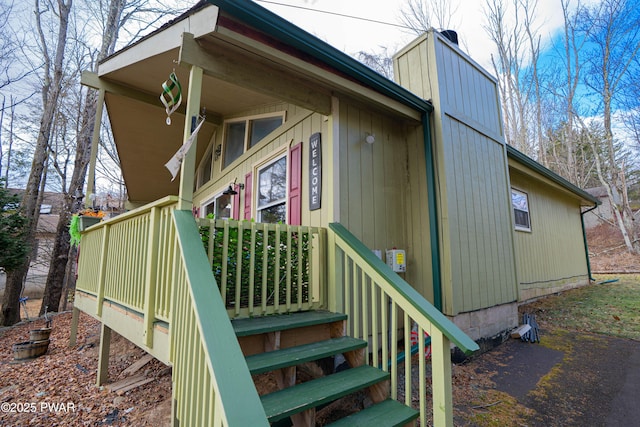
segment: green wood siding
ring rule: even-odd
[[[520,298],[524,300],[531,298],[556,292],[560,289],[587,282],[588,277],[580,216],[580,200],[570,198],[546,184],[511,169],[511,184],[513,188],[525,192],[528,196],[531,225],[531,232],[519,231],[514,232]]]
[[[433,283],[431,257],[431,238],[429,226],[427,180],[427,172],[425,162],[425,146],[422,126],[418,127],[409,127],[407,133],[407,175],[410,181],[406,188],[405,213],[407,225],[407,251],[408,265],[405,280],[421,293],[426,299],[433,303]]]
[[[382,250],[396,248],[406,249],[405,203],[408,197],[407,154],[406,138],[403,126],[398,122],[387,117],[341,100],[339,108],[339,167],[338,176],[333,179],[339,179],[339,222],[360,239],[370,248]],[[372,145],[364,142],[367,134],[375,134],[375,141]]]
[[[433,124],[435,157],[437,166],[442,275],[443,309],[446,314],[453,315],[515,301],[517,297],[516,276],[506,152],[501,123],[497,83],[491,76],[468,57],[433,33],[429,33],[417,39],[394,58],[397,82],[424,98],[431,99],[434,105]]]

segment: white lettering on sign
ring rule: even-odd
[[[321,166],[322,162],[321,151],[321,133],[314,133],[310,138],[309,163],[310,167],[309,172],[309,186],[310,192],[309,203],[309,210],[315,210],[320,209],[321,205]]]

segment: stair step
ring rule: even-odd
[[[288,314],[274,315],[250,318],[232,320],[232,324],[237,336],[241,337],[284,330],[335,322],[342,321],[347,319],[347,315],[342,313],[333,313],[325,311],[310,311],[308,312],[299,312]]]
[[[397,401],[388,398],[387,400],[369,407],[349,416],[328,425],[327,427],[369,427],[373,425],[382,425],[392,427],[397,427],[402,426],[416,419],[420,413],[412,408],[410,408]]]
[[[373,367],[365,365],[300,384],[262,396],[261,400],[270,423],[289,416],[332,401],[356,391],[388,379],[389,374]]]
[[[363,348],[367,346],[368,342],[350,337],[340,337],[304,345],[248,356],[246,360],[252,375],[292,366],[334,355]]]

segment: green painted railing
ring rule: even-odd
[[[477,344],[377,257],[361,242],[340,224],[330,224],[328,255],[330,276],[333,283],[329,292],[329,310],[347,313],[349,317],[349,328],[348,335],[369,341],[367,363],[391,373],[391,397],[420,410],[420,425],[453,426],[453,410],[451,380],[451,342],[467,354],[479,349]],[[425,350],[425,331],[430,336],[431,359],[432,423],[428,421],[427,403],[427,364]],[[403,362],[411,359],[411,331],[415,324],[419,349],[417,385],[413,385],[412,364]],[[398,390],[399,380],[403,376],[405,380],[403,389]],[[402,349],[397,347],[401,337],[405,343]]]
[[[302,311],[322,308],[326,308],[326,279],[325,275],[326,229],[314,227],[259,223],[244,221],[200,219],[198,223],[205,248],[224,303],[230,317],[243,317]]]
[[[84,291],[97,297],[96,315],[101,316],[102,302],[107,300],[137,312],[144,313],[146,326],[149,332],[154,321],[160,320],[168,322],[171,302],[171,284],[170,280],[173,264],[167,261],[173,257],[174,230],[171,213],[177,203],[177,197],[169,196],[150,204],[94,225],[82,234],[78,272],[77,289]]]
[[[169,360],[173,366],[172,382],[174,424],[185,426],[268,426],[267,419],[231,324],[202,244],[199,231],[191,212],[175,210],[177,197],[167,197],[151,204],[96,225],[83,233],[78,271],[77,290],[95,297],[97,302],[96,311],[89,313],[101,319],[104,302],[115,303],[142,317],[146,333],[134,335],[144,337],[143,342],[135,342],[154,353],[153,326],[157,321],[165,321],[169,326]],[[136,328],[138,323],[132,315],[130,322],[109,324],[116,332],[125,332],[117,328]]]
[[[174,276],[174,289],[171,328],[171,354],[174,365],[173,380],[174,412],[180,426],[269,426],[267,419],[220,295],[216,287],[211,285],[215,280],[201,244],[195,222],[190,211],[174,211],[177,239],[181,249]]]

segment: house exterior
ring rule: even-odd
[[[179,118],[167,127],[162,105],[150,97],[175,67],[175,60],[204,65],[200,108],[206,116],[194,153],[193,193],[188,196],[194,215],[326,227],[332,221],[342,224],[372,250],[403,249],[407,258],[403,278],[476,339],[491,337],[517,326],[517,303],[587,282],[588,274],[579,207],[595,205],[596,199],[547,170],[542,174],[528,166],[536,163],[505,145],[496,80],[446,38],[434,31],[424,35],[394,56],[397,85],[366,69],[351,70],[350,58],[296,28],[295,42],[282,22],[270,22],[271,14],[252,4],[249,8],[222,1],[219,9],[201,2],[183,19],[102,62],[98,76],[85,74],[83,83],[105,90],[105,99],[121,161],[131,207],[139,206],[180,190],[163,165],[179,147],[183,130]],[[519,227],[511,203],[516,195],[529,199],[532,225]],[[181,82],[190,81],[186,68],[174,69]],[[155,41],[171,37],[170,50]],[[193,32],[193,39],[180,40],[185,30]],[[224,194],[231,187],[236,194]]]
[[[200,3],[185,15],[101,63],[97,74],[83,73],[82,83],[99,90],[110,118],[132,212],[92,228],[83,238],[76,298],[76,308],[91,313],[96,303],[106,336],[112,327],[169,364],[179,356],[172,331],[178,306],[206,315],[201,301],[221,298],[210,289],[187,283],[188,295],[170,283],[174,266],[163,271],[162,260],[176,256],[174,249],[160,249],[188,231],[184,210],[204,225],[209,217],[232,220],[208,230],[227,233],[229,227],[250,231],[252,247],[260,232],[289,230],[286,239],[268,247],[287,247],[306,230],[314,248],[326,248],[307,257],[329,266],[312,270],[320,283],[309,287],[310,300],[289,305],[290,285],[285,306],[262,307],[261,314],[286,312],[313,305],[364,319],[348,327],[386,357],[386,339],[403,330],[406,345],[412,318],[430,336],[434,355],[434,424],[451,425],[449,343],[468,352],[478,348],[454,324],[476,341],[499,336],[517,325],[517,305],[522,301],[587,281],[589,276],[581,225],[581,206],[593,205],[596,200],[504,143],[496,80],[436,31],[425,34],[394,56],[397,84],[250,1],[213,0]],[[135,248],[149,255],[129,267],[110,267],[108,263],[126,263],[126,249],[107,250],[108,239],[133,237],[135,224],[149,224],[148,242]],[[161,104],[157,94],[169,92],[172,71],[182,85],[183,104],[172,113]],[[200,238],[194,230],[192,241],[180,240],[179,248],[188,273],[190,259],[204,257]],[[197,142],[182,157],[179,179],[173,180],[164,165],[195,133]],[[230,317],[256,317],[252,296],[248,308],[227,307]],[[198,316],[195,342],[207,343],[207,323]],[[249,244],[239,239],[237,265],[245,259],[255,267],[258,255],[240,255]],[[124,326],[134,311],[145,326],[138,331]],[[121,277],[142,264],[148,271]],[[217,319],[216,335],[225,333],[224,321]],[[550,257],[566,259],[550,269]],[[117,252],[125,254],[121,260],[109,261]],[[392,265],[396,274],[372,254]],[[228,286],[222,284],[223,300]]]
[[[42,202],[42,206],[40,212],[36,229],[35,245],[30,254],[30,264],[28,273],[25,280],[22,296],[33,298],[41,298],[44,292],[51,259],[51,255],[55,241],[56,234],[56,230],[63,201],[63,196],[61,193],[49,192],[44,192]],[[6,281],[6,275],[3,270],[0,274],[0,293],[3,293]],[[11,193],[22,197],[24,190],[18,189],[8,189]]]

